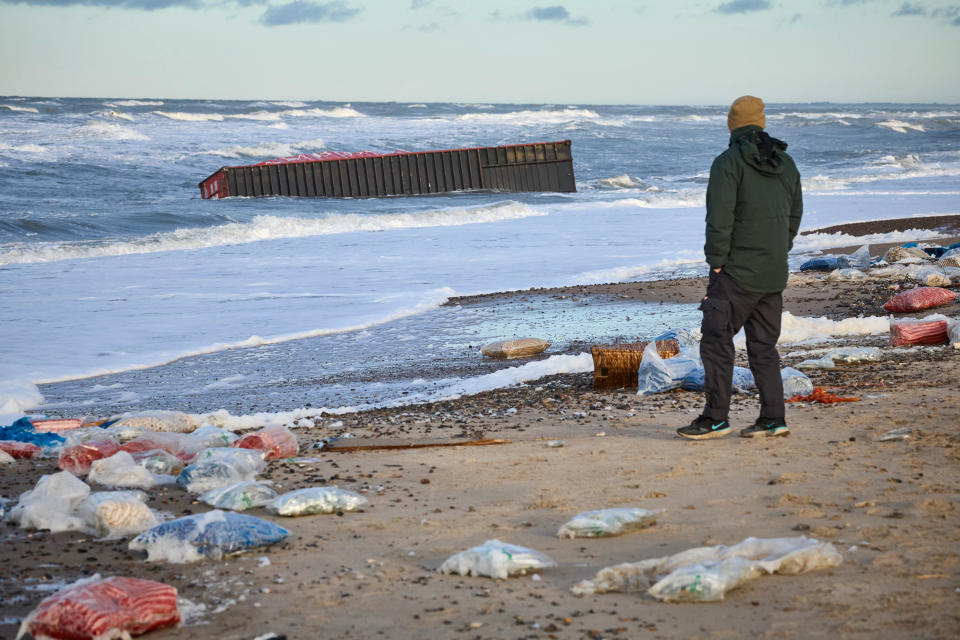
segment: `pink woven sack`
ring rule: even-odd
[[[240,439],[235,445],[237,447],[267,452],[266,459],[279,459],[296,455],[300,450],[295,436],[286,427],[268,427],[259,431],[247,435]]]
[[[940,344],[948,342],[947,320],[943,319],[937,320],[920,320],[909,318],[902,319],[891,319],[890,326],[890,340],[891,346],[911,345],[924,345]]]
[[[95,577],[79,581],[46,598],[23,620],[17,639],[28,632],[34,637],[68,640],[94,640],[127,638],[158,629],[180,625],[181,621],[177,600],[177,590],[173,587],[159,582],[123,577],[103,578]]]
[[[84,475],[88,473],[93,462],[97,460],[112,456],[120,450],[120,445],[114,439],[104,437],[67,448],[61,452],[58,463],[58,468],[69,472],[76,476]]]
[[[957,293],[940,287],[918,287],[913,289],[899,293],[884,304],[884,309],[891,312],[909,312],[931,308],[949,304],[957,297]]]
[[[0,449],[16,459],[33,458],[41,455],[42,449],[38,446],[30,443],[8,440],[0,440]]]

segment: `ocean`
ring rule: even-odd
[[[129,410],[148,408],[299,415],[423,401],[527,380],[546,373],[585,369],[584,357],[557,355],[524,368],[463,379],[452,364],[477,360],[485,342],[528,335],[549,340],[556,346],[647,336],[700,321],[693,305],[661,305],[634,313],[628,325],[622,304],[576,304],[569,300],[509,312],[493,305],[440,306],[454,296],[565,285],[703,275],[703,204],[710,163],[727,145],[726,106],[647,106],[361,103],[0,97],[0,288],[2,292],[0,410],[82,415],[85,406]],[[803,176],[805,208],[802,230],[858,221],[960,213],[960,105],[850,104],[768,104],[767,131],[787,142]],[[197,183],[219,168],[315,151],[419,151],[571,139],[577,193],[466,193],[375,199],[237,198],[202,201]],[[798,237],[790,262],[794,266],[827,246],[899,240],[898,234],[859,238],[814,234]]]

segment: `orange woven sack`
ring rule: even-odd
[[[891,312],[909,312],[926,309],[949,304],[957,297],[957,293],[940,287],[918,287],[896,295],[884,304],[884,309]]]

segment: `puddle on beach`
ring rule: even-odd
[[[539,337],[553,344],[540,358],[565,353],[579,354],[588,351],[590,345],[648,339],[669,329],[696,326],[701,317],[694,304],[651,303],[592,296],[560,298],[556,296],[532,295],[505,303],[492,300],[460,306],[452,305],[364,330],[187,358],[160,367],[40,386],[47,403],[39,410],[74,414],[86,407],[98,412],[113,413],[160,408],[202,413],[225,409],[234,415],[291,410],[306,406],[331,408],[385,405],[428,394],[463,379],[522,364],[531,360],[494,361],[480,356],[480,348],[489,342],[518,337]]]

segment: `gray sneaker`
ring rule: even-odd
[[[716,420],[702,415],[697,418],[688,426],[682,427],[677,430],[678,435],[690,439],[708,439],[721,437],[730,433],[731,429],[728,420]]]
[[[773,419],[759,418],[753,425],[740,431],[740,437],[760,437],[787,436],[791,432],[783,419]]]

